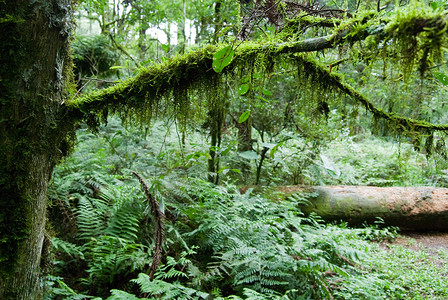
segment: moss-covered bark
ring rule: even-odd
[[[438,230],[445,231],[448,227],[448,189],[444,188],[426,187],[382,187],[360,186],[322,186],[312,188],[317,196],[311,200],[311,204],[302,206],[303,211],[308,214],[312,212],[316,213],[325,220],[330,221],[345,221],[352,225],[360,225],[364,223],[372,224],[380,218],[384,219],[384,224],[388,226],[398,226],[403,230],[418,230],[425,231]]]
[[[377,117],[385,119],[398,128],[399,133],[423,130],[427,134],[437,130],[448,131],[448,125],[435,125],[384,112],[376,107],[365,97],[345,83],[342,76],[335,74],[299,52],[317,51],[343,44],[350,44],[369,36],[374,36],[372,46],[380,40],[385,48],[388,41],[404,53],[398,58],[403,60],[406,68],[417,62],[437,61],[442,48],[447,42],[447,13],[427,11],[416,6],[404,14],[397,13],[393,18],[383,20],[371,14],[357,18],[347,23],[341,22],[332,35],[306,40],[298,40],[292,29],[283,39],[260,43],[245,42],[238,45],[232,62],[218,75],[212,68],[213,55],[218,48],[210,46],[141,70],[139,75],[113,87],[76,99],[69,95],[72,68],[68,45],[72,28],[71,13],[71,0],[0,0],[0,235],[0,299],[36,299],[39,295],[40,260],[44,235],[46,196],[47,185],[54,165],[70,148],[70,134],[76,121],[82,119],[95,123],[107,117],[108,113],[117,113],[123,116],[138,117],[142,122],[151,119],[154,113],[165,112],[176,115],[183,124],[192,117],[191,113],[205,103],[215,119],[216,139],[215,144],[219,144],[219,130],[225,103],[218,98],[218,90],[226,90],[219,79],[225,74],[252,64],[268,73],[276,62],[287,62],[296,66],[299,71],[299,85],[311,80],[320,91],[318,95],[331,91],[339,91],[349,95]],[[189,103],[192,93],[200,103]],[[209,95],[212,101],[204,101]],[[407,51],[413,47],[418,50]]]
[[[69,149],[68,133],[73,129],[72,123],[66,118],[63,102],[69,89],[72,65],[68,46],[72,29],[71,17],[72,13],[71,0],[28,1],[0,1],[0,92],[0,276],[0,299],[38,299],[41,282],[41,253],[44,240],[47,185],[55,164]]]
[[[440,53],[448,39],[447,31],[448,25],[448,15],[417,5],[411,6],[407,15],[399,12],[388,18],[381,18],[375,13],[370,12],[342,23],[329,35],[310,39],[300,40],[290,31],[286,34],[280,34],[278,38],[260,43],[246,42],[236,47],[232,62],[218,75],[212,70],[212,60],[217,47],[211,46],[171,59],[167,62],[142,69],[139,75],[115,86],[72,101],[68,104],[74,115],[80,118],[103,117],[110,113],[118,113],[122,115],[140,115],[142,120],[170,105],[161,105],[161,99],[171,99],[171,95],[182,94],[177,91],[186,89],[206,91],[211,88],[226,89],[225,85],[216,87],[214,78],[223,74],[233,74],[234,69],[243,69],[255,64],[264,72],[269,72],[273,65],[287,62],[298,67],[302,82],[298,82],[298,86],[306,86],[305,82],[311,81],[313,86],[326,93],[336,91],[348,95],[372,114],[375,119],[385,119],[389,125],[393,134],[409,134],[417,132],[421,135],[427,135],[435,131],[448,131],[448,124],[434,124],[387,112],[375,106],[373,102],[346,83],[343,76],[320,64],[309,53],[354,43],[371,37],[369,45],[376,48],[380,42],[384,53],[390,52],[401,62],[403,70],[409,70],[414,64],[440,60]],[[176,98],[176,104],[191,101],[188,99]],[[405,49],[412,47],[418,49],[410,53]],[[389,44],[393,44],[396,48],[389,50]],[[425,60],[420,56],[425,52]],[[420,65],[419,70],[427,68]],[[402,50],[403,54],[396,55]],[[182,111],[187,114],[192,112]]]

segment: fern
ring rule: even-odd
[[[327,271],[342,277],[348,277],[353,269],[351,263],[356,261],[358,251],[351,247],[343,244],[347,239],[343,233],[339,233],[341,237],[335,236],[336,232],[342,232],[321,225],[315,220],[316,226],[302,225],[303,217],[294,205],[296,201],[305,201],[306,197],[302,195],[294,197],[294,201],[274,204],[259,196],[252,196],[248,193],[242,195],[238,193],[232,194],[222,193],[220,200],[215,200],[213,191],[207,191],[206,187],[201,193],[213,196],[195,207],[201,211],[202,221],[200,225],[184,235],[189,243],[197,243],[205,249],[212,249],[215,254],[213,260],[208,263],[208,272],[215,274],[214,280],[219,280],[220,276],[230,278],[233,288],[243,291],[245,287],[266,295],[285,295],[293,290],[302,290],[302,295],[314,295],[314,297],[328,297],[328,287],[324,278]],[[215,208],[224,203],[226,204],[224,211]],[[310,285],[312,281],[319,289],[313,290]],[[336,239],[343,237],[340,242]],[[190,205],[189,210],[193,209]]]
[[[112,218],[111,217],[104,232],[104,233],[111,236],[123,238],[129,242],[134,242],[137,240],[140,224],[142,217],[142,210],[138,203],[132,202],[127,202],[118,207],[114,208],[111,212]]]
[[[65,254],[71,257],[80,258],[80,259],[84,259],[84,254],[81,247],[75,244],[63,240],[53,236],[52,241],[52,245],[54,250]]]
[[[131,281],[138,284],[142,293],[146,293],[150,295],[154,296],[159,299],[207,299],[209,296],[209,294],[190,288],[184,286],[177,282],[171,283],[157,279],[151,282],[149,276],[143,273],[140,273],[137,279]]]
[[[61,277],[48,275],[45,279],[44,286],[46,290],[46,294],[44,300],[60,299],[62,298],[68,300],[82,300],[86,299],[93,298],[84,294],[76,292],[65,283],[63,282],[63,278]]]
[[[77,219],[78,232],[78,236],[81,241],[87,241],[92,238],[100,236],[104,230],[106,226],[104,222],[104,206],[99,206],[95,207],[92,202],[95,200],[82,196],[80,196],[78,200],[79,201],[78,206],[75,212]]]
[[[140,200],[126,188],[103,186],[95,199],[86,195],[76,194],[77,204],[74,209],[77,222],[77,242],[81,245],[65,242],[55,238],[55,249],[59,252],[74,256],[78,259],[84,261],[87,265],[88,278],[84,279],[83,283],[88,286],[106,287],[113,285],[117,278],[122,278],[142,270],[151,262],[148,247],[138,243],[138,238],[145,208]]]
[[[76,226],[72,236],[54,238],[57,261],[55,268],[60,280],[70,286],[88,290],[90,294],[106,297],[111,293],[110,299],[138,299],[144,295],[154,299],[201,299],[212,295],[218,299],[328,299],[333,296],[340,299],[368,299],[368,294],[386,296],[396,294],[382,291],[387,285],[391,291],[397,287],[386,281],[390,277],[377,275],[362,265],[369,245],[363,240],[379,238],[386,233],[373,228],[351,230],[342,226],[326,226],[317,216],[305,217],[297,207],[309,200],[307,194],[299,193],[273,201],[255,193],[251,188],[242,195],[234,185],[215,186],[200,179],[206,174],[198,163],[182,164],[182,152],[177,149],[169,138],[163,143],[161,128],[154,128],[157,139],[148,142],[141,134],[125,132],[115,119],[111,128],[100,128],[99,138],[92,139],[94,135],[83,133],[79,137],[84,140],[79,146],[84,151],[78,152],[55,171],[54,184],[50,189],[53,203],[61,202]],[[150,225],[153,220],[137,181],[131,177],[129,168],[157,180],[154,190],[160,202],[165,204],[166,221],[162,260],[153,282],[146,274],[152,262],[154,227]],[[53,290],[61,294],[70,291],[53,279],[51,286],[67,290]],[[192,150],[205,153],[201,143]],[[181,178],[189,172],[189,180]],[[185,152],[191,151],[187,142]],[[71,274],[65,274],[76,265]],[[109,131],[114,137],[106,137]],[[133,295],[137,287],[140,292]],[[59,204],[52,207],[55,211]]]
[[[109,292],[111,292],[111,296],[106,299],[109,300],[138,300],[143,298],[138,298],[138,297],[134,295],[124,291],[115,289],[113,289]]]

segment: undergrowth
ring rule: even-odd
[[[156,123],[148,135],[137,129],[126,130],[114,119],[95,135],[83,129],[78,132],[79,142],[76,152],[56,169],[50,189],[51,204],[49,214],[52,223],[54,258],[52,272],[46,279],[46,299],[276,299],[443,299],[448,297],[448,292],[444,283],[448,254],[441,254],[439,266],[431,260],[431,255],[423,251],[415,252],[402,247],[390,246],[385,250],[379,242],[397,237],[397,231],[373,226],[354,229],[342,224],[331,225],[323,223],[318,216],[303,216],[299,207],[307,202],[309,194],[300,193],[290,197],[268,198],[252,189],[236,185],[239,173],[222,174],[224,184],[215,185],[205,181],[208,175],[204,167],[207,157],[207,144],[199,133],[192,133],[184,145],[176,132],[167,130],[162,123]],[[314,166],[322,181],[333,180],[355,184],[365,180],[357,176],[368,169],[373,170],[366,158],[374,154],[358,148],[351,160],[336,158],[337,144],[316,156]],[[131,171],[139,172],[152,184],[151,191],[159,202],[166,216],[163,258],[152,282],[148,276],[154,249],[152,218],[148,205],[137,181],[131,176]],[[359,167],[356,163],[364,163],[363,171],[353,170],[350,176],[344,163]],[[395,164],[398,157],[391,155],[378,164]],[[346,139],[339,143],[353,143],[352,148],[356,150],[357,144]],[[280,149],[279,155],[287,155],[289,149]],[[386,179],[397,180],[401,178],[386,174]],[[229,164],[235,157],[229,149]],[[370,178],[385,179],[372,173]],[[416,163],[422,162],[416,157]]]

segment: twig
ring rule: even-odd
[[[70,101],[71,101],[77,97],[81,92],[84,88],[86,86],[93,80],[90,79],[78,90],[77,91],[73,96]],[[64,99],[61,104],[62,106],[65,102],[65,99]]]

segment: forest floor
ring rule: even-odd
[[[442,264],[446,262],[446,255],[441,256],[441,252],[444,253],[448,253],[448,232],[402,232],[398,238],[389,243],[389,242],[383,244],[385,247],[388,244],[396,245],[400,245],[415,251],[423,250],[429,254],[432,255],[432,259],[435,263]]]
[[[408,233],[402,233],[400,238],[399,238],[393,243],[402,244],[412,249],[413,248],[418,249],[419,245],[420,246],[428,250],[438,250],[443,249],[448,251],[448,232],[434,232],[420,233],[416,232],[412,233],[410,232]]]

